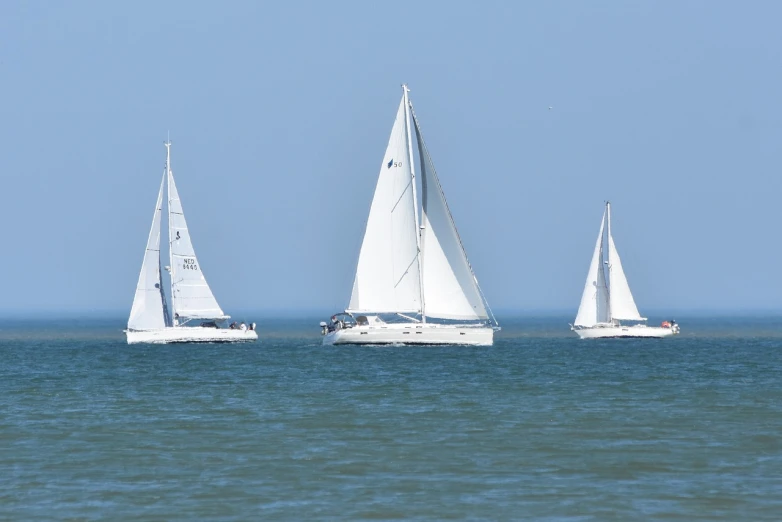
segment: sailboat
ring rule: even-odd
[[[170,152],[171,142],[165,143],[167,151],[166,162],[133,303],[126,331],[128,344],[138,343],[219,342],[253,341],[258,339],[254,324],[224,327],[230,317],[224,314],[207,283],[194,251],[181,202],[170,166]],[[171,317],[161,277],[160,240],[164,189],[167,185],[170,266],[165,267],[170,275],[170,291],[173,313]]]
[[[591,338],[636,337],[662,338],[679,333],[679,325],[673,320],[662,322],[661,326],[655,327],[646,325],[647,318],[641,317],[631,293],[611,231],[611,211],[610,202],[606,202],[605,209],[576,319],[571,327],[582,339]],[[625,326],[622,321],[634,323]]]
[[[492,345],[494,332],[499,327],[484,297],[468,260],[422,134],[420,125],[409,99],[409,89],[403,84],[403,94],[380,169],[360,252],[349,306],[346,310],[320,323],[325,344],[415,344]],[[422,200],[422,219],[419,226],[416,178],[411,131],[411,118],[415,130],[421,176]]]

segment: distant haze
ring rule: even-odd
[[[490,305],[496,310],[577,311],[605,200],[612,201],[614,237],[641,314],[657,310],[782,310],[779,225],[782,164],[782,4],[775,2],[306,2],[235,1],[227,2],[0,2],[0,217],[2,224],[0,315],[25,311],[130,310],[164,163],[166,134],[171,131],[173,167],[199,262],[223,310],[341,310],[348,304],[360,243],[382,157],[404,82],[411,87],[411,97],[468,255]]]

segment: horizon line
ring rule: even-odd
[[[33,319],[40,320],[42,316],[47,316],[52,319],[117,319],[128,317],[129,309],[71,309],[28,309],[0,310],[0,320],[11,319]],[[716,317],[737,316],[769,316],[782,315],[782,307],[774,308],[719,308],[694,307],[690,308],[651,309],[644,315],[656,317],[666,317],[674,315],[679,315],[697,317],[712,316]],[[309,308],[295,309],[237,309],[231,316],[237,320],[244,319],[248,314],[263,318],[290,318],[297,316],[303,318],[313,318],[334,314],[333,310]],[[512,316],[529,318],[540,317],[574,317],[576,312],[569,309],[560,309],[502,308],[494,311],[494,315],[512,320]]]

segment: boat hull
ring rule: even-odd
[[[347,344],[360,345],[456,345],[483,346],[492,346],[494,329],[489,327],[464,326],[429,324],[383,324],[382,326],[368,325],[363,325],[340,329],[324,334],[323,345],[343,345]]]
[[[250,342],[258,340],[258,336],[255,330],[224,329],[200,327],[168,327],[162,329],[139,331],[126,330],[128,344],[145,343],[161,344],[176,343],[219,343]]]
[[[630,326],[614,326],[582,328],[573,329],[581,339],[610,338],[662,338],[674,335],[678,333],[678,329],[661,327],[651,327],[644,325],[634,325]]]

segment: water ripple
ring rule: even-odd
[[[582,341],[566,335],[516,335],[512,328],[491,348],[321,348],[308,323],[298,323],[253,345],[126,346],[116,329],[77,329],[65,335],[0,334],[0,519],[29,520],[147,519],[152,520],[334,520],[445,519],[519,520],[778,520],[782,509],[782,339],[774,322],[739,335],[694,335],[662,341]],[[557,322],[546,326],[556,334]]]

